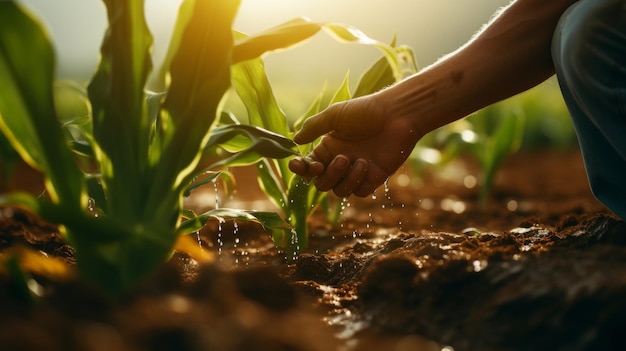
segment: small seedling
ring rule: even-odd
[[[334,206],[330,205],[329,194],[318,192],[312,184],[294,174],[288,167],[288,159],[265,159],[257,164],[260,185],[269,198],[280,208],[287,221],[292,225],[294,230],[290,232],[274,231],[274,241],[287,251],[287,256],[291,257],[307,247],[309,234],[307,221],[310,216],[320,205],[324,205],[328,218],[332,221],[339,221],[340,201],[334,201]],[[301,33],[297,38],[301,40],[321,29],[323,29],[342,42],[372,45],[380,49],[383,55],[362,77],[356,90],[355,96],[371,93],[397,81],[406,75],[415,72],[416,67],[412,51],[406,46],[395,47],[395,43],[389,45],[371,39],[357,29],[349,26],[336,24],[319,24],[300,19],[296,19],[251,38],[241,35],[242,40],[252,48],[254,43],[261,43],[271,38],[283,38],[287,30]],[[323,91],[303,116],[296,121],[292,129],[289,125],[288,119],[275,98],[261,58],[257,58],[239,63],[233,67],[233,86],[247,110],[249,123],[272,131],[291,139],[294,130],[298,130],[304,121],[330,104],[349,99],[354,96],[350,93],[347,74],[342,84],[327,104],[322,103]],[[300,147],[301,156],[310,153],[318,141]]]

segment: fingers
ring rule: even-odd
[[[347,197],[356,191],[361,185],[365,179],[367,175],[369,167],[369,162],[362,159],[357,159],[351,167],[345,174],[346,174],[333,188],[333,192],[339,197]]]
[[[342,155],[338,155],[329,163],[325,170],[323,174],[318,177],[313,181],[317,189],[321,191],[328,191],[334,188],[344,176],[350,167],[350,161],[347,157]]]
[[[390,174],[385,171],[379,167],[374,166],[370,165],[366,176],[357,189],[355,189],[354,194],[359,197],[365,197],[370,195],[376,191],[376,189],[386,182]]]
[[[348,156],[338,155],[331,161],[326,168],[322,162],[315,160],[312,156],[294,158],[289,163],[290,170],[304,178],[315,178],[314,184],[319,191],[333,191],[338,197],[347,197],[353,194],[360,197],[365,197],[371,194],[383,183],[385,178],[384,174],[380,175],[374,170],[370,169],[370,162],[363,159],[358,159],[351,165]]]
[[[323,173],[325,168],[323,163],[315,160],[312,157],[309,156],[305,157],[297,157],[289,161],[289,169],[293,172],[305,178],[313,178],[318,176]]]
[[[293,140],[298,144],[306,144],[315,141],[318,137],[327,133],[333,130],[332,122],[336,115],[336,109],[332,106],[320,113],[307,119],[302,126],[302,127],[294,136]]]

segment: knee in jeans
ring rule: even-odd
[[[575,4],[563,15],[556,30],[555,37],[553,44],[553,56],[555,65],[558,65],[557,70],[566,74],[576,74],[581,72],[590,57],[591,51],[590,49],[593,45],[594,40],[593,19],[593,14],[579,6]]]

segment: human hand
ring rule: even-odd
[[[304,123],[302,129],[294,136],[294,141],[299,144],[310,143],[323,134],[323,137],[312,153],[304,157],[298,157],[291,160],[289,166],[294,173],[307,178],[314,178],[314,185],[321,191],[333,191],[338,197],[346,197],[352,194],[363,197],[372,193],[388,179],[404,162],[419,139],[422,135],[415,128],[411,117],[396,113],[389,108],[390,102],[378,94],[374,94],[335,104],[324,111],[310,118]]]

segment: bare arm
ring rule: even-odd
[[[478,33],[466,45],[410,78],[380,93],[380,98],[392,101],[389,108],[397,110],[391,114],[413,114],[418,127],[424,134],[436,128],[463,117],[493,103],[526,90],[545,80],[555,73],[551,56],[551,41],[557,23],[563,12],[577,0],[517,0],[501,11]]]
[[[307,159],[295,158],[290,164],[291,170],[305,177],[315,177],[315,185],[322,191],[332,190],[339,196],[365,196],[371,193],[399,168],[420,138],[432,130],[464,117],[481,108],[530,88],[551,76],[554,72],[551,54],[551,40],[558,21],[563,13],[576,0],[516,0],[497,14],[486,26],[465,45],[409,78],[380,92],[334,105],[308,120],[294,138],[297,143],[309,143],[324,134],[323,139]]]

